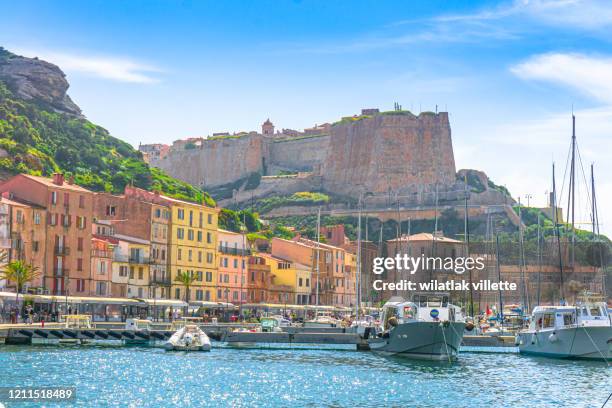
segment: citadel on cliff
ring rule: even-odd
[[[436,201],[443,203],[463,201],[465,194],[464,176],[469,174],[483,188],[470,193],[470,203],[487,205],[504,204],[509,200],[503,192],[491,188],[485,173],[469,170],[456,171],[448,112],[423,112],[417,115],[401,110],[382,112],[377,109],[363,109],[360,115],[345,117],[336,123],[319,125],[301,132],[289,129],[276,132],[271,120],[264,121],[261,131],[235,134],[223,133],[206,138],[195,138],[175,141],[172,146],[158,144],[139,146],[151,165],[162,168],[171,175],[212,192],[222,205],[232,202],[238,203],[273,195],[286,195],[301,191],[318,191],[355,200],[363,193],[370,193],[368,203],[381,208],[399,200],[406,206],[431,206]]]

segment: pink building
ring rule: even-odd
[[[246,279],[248,275],[248,258],[250,254],[250,250],[245,235],[225,230],[218,229],[219,255],[219,263],[217,289],[217,300],[235,304],[247,302],[247,290]]]

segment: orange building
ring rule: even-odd
[[[69,294],[79,296],[89,295],[91,259],[91,230],[89,226],[93,217],[93,192],[76,185],[70,180],[66,181],[62,174],[57,173],[51,178],[21,174],[17,175],[0,184],[0,193],[8,192],[16,201],[25,202],[29,204],[46,210],[46,219],[40,221],[46,223],[45,249],[47,254],[43,263],[41,285],[43,289],[57,295]]]
[[[20,260],[37,268],[41,273],[44,267],[46,250],[46,224],[45,226],[46,210],[42,207],[5,198],[0,198],[0,202],[5,210],[8,217],[8,227],[10,240],[10,244],[8,250],[8,261]],[[41,276],[28,285],[29,289],[44,293],[43,284],[43,277]],[[13,283],[7,281],[6,286],[10,288],[15,288]],[[5,192],[4,195],[10,195]]]
[[[265,303],[268,299],[268,293],[267,291],[271,284],[271,268],[264,257],[254,254],[249,257],[248,262],[248,270],[246,283],[247,289],[247,298],[249,303]]]

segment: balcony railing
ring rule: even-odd
[[[170,286],[171,284],[171,280],[169,274],[165,275],[153,274],[150,278],[150,283],[152,284]]]
[[[150,262],[150,258],[147,256],[134,257],[129,255],[119,254],[115,254],[113,258],[114,261],[135,264],[147,264]]]
[[[62,267],[63,268],[55,267],[54,266],[53,271],[54,277],[58,277],[67,276],[69,273],[69,269]]]
[[[252,250],[248,249],[243,250],[239,248],[236,248],[224,246],[219,246],[219,252],[224,253],[222,254],[241,256],[247,256],[251,255]]]
[[[100,250],[92,249],[91,251],[91,255],[92,257],[103,258],[112,258],[113,256],[113,252],[111,251]]]
[[[57,256],[68,256],[70,253],[70,248],[65,246],[56,246],[54,249],[54,254]]]

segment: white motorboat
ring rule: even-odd
[[[166,343],[164,347],[168,350],[187,351],[210,351],[212,347],[210,339],[197,325],[191,324],[187,324],[175,332]]]
[[[607,361],[612,359],[612,328],[611,317],[604,302],[587,302],[579,303],[574,306],[538,306],[533,311],[529,328],[519,332],[516,338],[520,353],[556,358],[567,358],[599,360]]]
[[[383,307],[383,323],[378,334],[368,339],[368,343],[372,351],[382,354],[429,360],[451,360],[456,358],[463,336],[466,323],[460,308],[449,303],[449,294],[419,294],[414,296],[412,301],[405,301],[400,297],[395,297],[389,300]]]
[[[329,328],[340,327],[341,324],[339,320],[335,319],[329,312],[318,312],[314,319],[308,320],[305,321],[303,326],[306,328]]]

